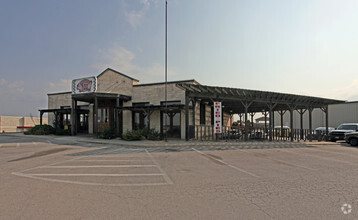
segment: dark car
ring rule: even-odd
[[[358,131],[358,123],[346,123],[339,125],[337,129],[330,132],[329,135],[328,140],[335,142],[335,141],[340,140],[345,140],[345,136],[346,134]]]
[[[349,133],[345,135],[345,141],[351,145],[353,146],[357,146],[358,144],[358,132],[351,132],[353,133]]]

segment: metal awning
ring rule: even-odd
[[[77,101],[81,101],[90,103],[94,103],[95,98],[100,99],[115,99],[119,98],[121,100],[125,101],[129,101],[131,100],[131,96],[117,94],[115,93],[100,93],[95,92],[91,93],[75,94],[72,94],[72,99]]]
[[[223,103],[224,109],[226,112],[237,113],[241,113],[245,112],[244,103],[250,103],[250,112],[258,112],[267,111],[270,109],[269,104],[275,104],[275,110],[287,110],[291,108],[298,109],[317,108],[321,108],[331,104],[336,104],[343,103],[346,101],[339,100],[322,98],[316,97],[282,93],[263,91],[234,88],[200,85],[184,83],[177,83],[176,86],[185,90],[189,97],[200,99],[207,102],[220,101]]]
[[[160,110],[165,111],[167,108],[168,111],[184,109],[185,105],[183,104],[168,104],[167,107],[164,105],[152,105],[148,104],[146,105],[136,106],[132,106],[116,107],[117,109],[122,110],[139,111],[145,111],[149,109],[150,110]]]

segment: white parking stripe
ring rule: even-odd
[[[149,150],[145,149],[146,152],[151,159],[152,161],[160,171],[160,172],[164,174],[164,176],[163,176],[167,183],[169,184],[173,184],[173,182],[164,171],[159,165],[155,159],[153,157],[148,151]]]
[[[157,165],[89,165],[87,166],[42,166],[38,168],[71,168],[128,168],[145,167],[157,167]]]
[[[84,173],[76,174],[50,174],[46,173],[46,174],[37,173],[35,174],[30,174],[33,176],[91,176],[112,177],[127,177],[144,176],[162,176],[166,174],[160,173],[153,173],[145,174],[147,173],[141,174],[82,174]]]
[[[83,162],[81,161],[88,162],[94,162],[96,161],[101,162],[105,162],[109,161],[114,162],[122,162],[137,161],[150,161],[150,159],[146,159],[130,160],[124,160],[121,159],[117,160],[76,160],[72,162]],[[65,160],[64,164],[66,162]]]
[[[20,172],[15,172],[11,173],[18,176],[54,182],[68,183],[75,184],[85,185],[102,186],[158,186],[170,184],[174,184],[167,175],[158,164],[150,154],[150,153],[146,151],[146,156],[135,156],[133,160],[129,159],[131,158],[126,155],[122,155],[125,157],[112,156],[108,155],[97,155],[97,157],[89,156],[83,156],[64,161],[62,161],[43,166],[36,167],[27,169]],[[69,169],[82,168],[86,169],[97,168],[140,168],[153,167],[161,171],[157,173],[144,173],[146,172],[136,174],[136,173],[121,174],[120,173],[97,173],[93,174],[84,172],[78,173],[43,173],[23,173],[31,170],[37,170],[49,168],[52,169],[60,168]],[[138,177],[148,178],[153,177],[162,179],[151,183],[147,183],[140,181],[136,183],[102,183],[100,179],[97,180],[100,182],[75,181],[63,179],[56,179],[56,176],[61,177],[88,177],[99,178],[110,177],[119,177],[123,180],[127,180],[125,178]],[[62,166],[61,164],[69,162],[77,162],[88,161],[93,162],[100,161],[144,161],[142,160],[150,161],[154,164],[148,165],[104,165],[72,166]],[[122,149],[116,149],[114,150],[107,151],[107,153],[117,151]],[[106,158],[111,158],[108,160],[103,160]],[[118,160],[114,159],[118,158]]]
[[[236,170],[247,174],[257,178],[261,178],[258,176],[257,175],[245,170],[232,165],[225,162],[216,158],[202,152],[194,148],[191,148],[198,153],[199,153],[219,162],[224,164]]]
[[[161,183],[139,183],[121,184],[109,184],[97,183],[83,182],[79,181],[61,180],[53,179],[37,176],[32,175],[34,174],[26,174],[18,172],[12,172],[13,175],[30,178],[35,179],[43,180],[47,181],[54,182],[66,183],[83,185],[100,186],[158,186],[165,185],[169,184],[165,182]]]

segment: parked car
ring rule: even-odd
[[[351,145],[352,146],[357,146],[358,144],[358,132],[351,132],[353,133],[349,133],[345,135],[345,141]]]
[[[281,131],[281,126],[275,126],[274,129],[274,136],[283,137],[289,137],[289,136],[291,132],[291,130],[289,126],[283,126],[282,129],[282,134]]]
[[[321,140],[325,139],[326,135],[326,127],[318,127],[312,132],[313,134],[312,139],[315,140]],[[328,133],[332,132],[332,131],[336,129],[332,127],[328,127]]]
[[[345,140],[345,136],[346,134],[358,131],[358,123],[346,123],[339,125],[336,130],[331,131],[329,134],[328,140],[335,142],[335,141],[340,140]]]
[[[320,133],[324,135],[326,131],[326,127],[318,127],[314,130],[314,134],[316,134]],[[336,129],[333,127],[328,127],[328,133],[332,132],[332,131]]]

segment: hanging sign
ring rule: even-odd
[[[221,102],[214,102],[214,132],[217,133],[222,133],[222,109]]]
[[[74,79],[72,82],[72,94],[78,94],[87,93],[91,93],[96,91],[96,77],[86,77],[88,78]]]

